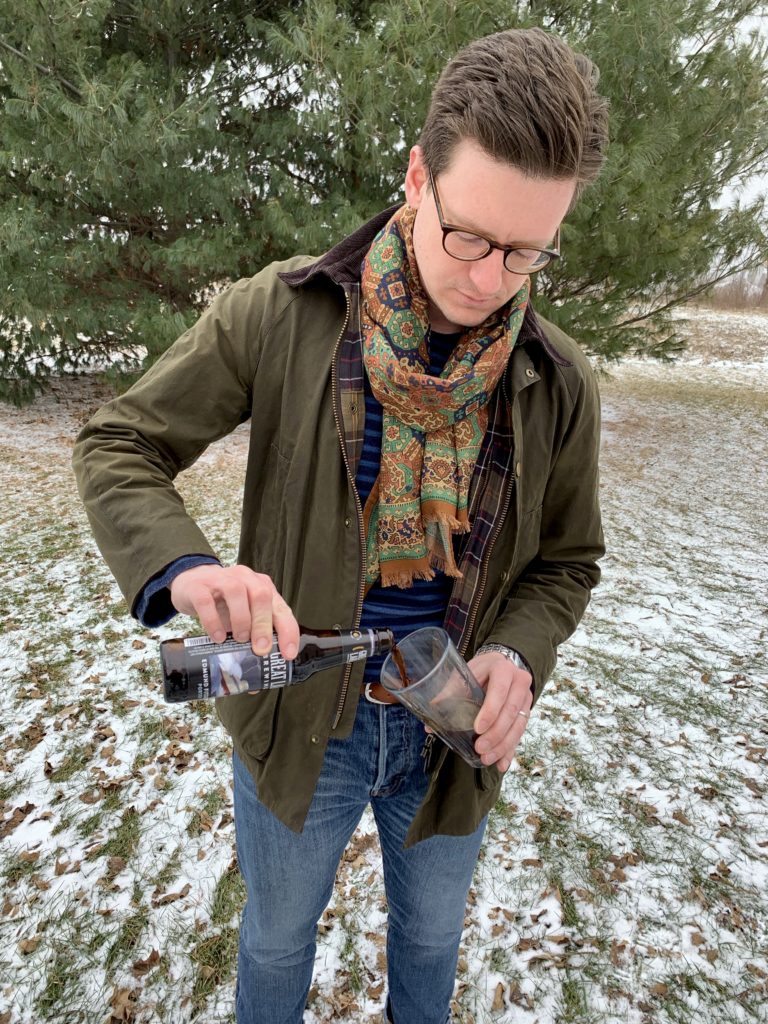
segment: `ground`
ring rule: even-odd
[[[672,367],[630,360],[600,379],[604,411],[602,491],[607,547],[603,581],[534,713],[491,820],[468,904],[455,1001],[459,1024],[637,1024],[764,1021],[768,994],[768,612],[767,607],[768,315],[688,310],[689,354]],[[74,434],[110,390],[88,378],[55,382],[49,394],[23,410],[0,405],[0,445],[6,498],[0,517],[4,558],[0,573],[0,768],[0,874],[0,1024],[32,1022],[178,1024],[232,1021],[237,920],[244,893],[234,856],[229,745],[207,703],[170,707],[160,699],[158,640],[194,629],[186,619],[150,634],[133,622],[90,537],[68,464]],[[342,862],[332,903],[321,921],[317,965],[306,1024],[380,1022],[384,988],[385,903],[374,823],[366,816]],[[247,436],[243,429],[212,448],[179,482],[189,509],[226,557],[233,557]]]

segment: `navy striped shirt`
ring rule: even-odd
[[[417,629],[428,626],[442,626],[454,582],[452,578],[438,572],[432,580],[415,580],[410,588],[403,589],[396,586],[382,587],[380,580],[371,587],[363,603],[361,627],[391,628],[397,641]],[[365,402],[365,430],[362,451],[356,478],[356,485],[363,508],[380,469],[383,414],[382,406],[373,395],[366,372],[364,376]],[[431,331],[429,341],[430,375],[439,376],[460,337],[460,333],[442,334]],[[368,658],[365,669],[364,681],[378,681],[383,657]]]

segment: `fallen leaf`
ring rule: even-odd
[[[191,890],[191,886],[188,882],[179,892],[166,894],[162,896],[157,896],[153,893],[152,902],[153,906],[162,906],[177,901],[186,897]]]
[[[28,802],[22,806],[14,808],[12,814],[0,824],[0,838],[7,836],[36,808],[35,804]]]
[[[115,1024],[115,1022],[129,1022],[133,1020],[134,1016],[136,997],[136,993],[132,990],[124,988],[120,988],[115,990],[110,1000],[111,1014],[107,1024]]]
[[[132,966],[132,973],[137,977],[143,976],[149,972],[152,968],[158,964],[160,960],[160,956],[157,949],[153,949],[148,958],[135,960]]]
[[[504,994],[505,990],[504,986],[500,981],[496,987],[491,1007],[491,1012],[498,1012],[505,1009],[505,1005]]]
[[[693,824],[690,820],[682,810],[675,810],[672,814],[672,818],[677,821],[687,826],[691,826]]]

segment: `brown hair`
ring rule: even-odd
[[[608,102],[596,92],[599,70],[586,56],[576,53],[558,37],[537,28],[506,30],[481,38],[464,47],[445,67],[435,87],[420,141],[427,167],[436,175],[448,168],[456,145],[463,140],[472,139],[493,158],[511,165],[532,177],[577,180],[577,194],[600,174],[608,138]]]

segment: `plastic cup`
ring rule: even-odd
[[[482,762],[474,747],[477,736],[474,727],[474,721],[484,700],[485,692],[475,678],[445,630],[435,627],[427,627],[415,631],[396,644],[404,662],[408,682],[405,686],[400,672],[391,652],[381,667],[380,680],[385,689],[407,707],[449,747],[473,767],[482,767]]]

